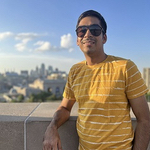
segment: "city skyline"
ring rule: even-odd
[[[15,71],[15,68],[9,70],[5,70],[4,73],[8,72],[12,73],[10,72],[14,72],[20,74],[21,74],[21,71],[28,71],[29,75],[32,71],[37,71],[38,70],[39,72],[41,68],[42,70],[42,66],[43,64],[45,69],[43,70],[48,71],[52,70],[50,71],[52,72],[58,71],[61,72],[66,72],[60,69],[62,68],[57,68],[56,66],[56,68],[51,65],[50,64],[46,66],[44,63],[41,63],[41,64],[34,66],[35,67],[30,69],[32,70],[26,70],[22,68],[22,70],[17,71],[19,72]],[[0,74],[2,73],[4,72],[0,72]]]
[[[91,9],[93,9],[101,13],[104,17],[107,23],[108,27],[107,35],[108,39],[104,46],[105,52],[109,55],[113,55],[133,60],[136,64],[142,73],[143,68],[150,67],[150,41],[149,43],[150,35],[150,20],[149,11],[150,1],[143,0],[131,1],[129,0],[125,1],[115,0],[87,2],[88,1],[71,1],[67,0],[63,1],[41,1],[43,0],[35,1],[36,0],[28,1],[23,1],[15,0],[17,1],[6,0],[0,2],[0,16],[1,20],[0,29],[0,72],[5,72],[5,70],[15,70],[16,72],[20,72],[20,70],[31,70],[35,66],[43,63],[46,65],[51,65],[55,68],[59,68],[68,73],[72,65],[85,59],[84,56],[80,50],[76,45],[76,39],[75,28],[78,17],[84,11]]]

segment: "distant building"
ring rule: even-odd
[[[3,98],[4,98],[6,102],[10,102],[14,99],[16,99],[19,94],[17,93],[16,89],[12,88],[11,88],[9,92],[4,94],[3,93]]]
[[[33,77],[38,78],[40,75],[39,71],[38,73],[37,70],[31,70],[30,72],[30,76]]]
[[[150,91],[150,68],[143,68],[143,79],[144,79],[147,86]]]
[[[9,91],[12,86],[7,82],[5,81],[0,81],[0,93],[5,93]]]
[[[26,70],[22,70],[20,73],[20,75],[24,77],[28,77],[28,71]]]
[[[66,82],[66,80],[59,79],[55,80],[54,78],[54,80],[46,79],[39,79],[35,80],[32,84],[29,84],[29,87],[42,90],[42,91],[51,92],[54,94],[58,95],[62,95],[63,93]]]
[[[5,72],[4,75],[4,77],[18,77],[19,76],[18,73],[14,72]]]
[[[15,86],[14,85],[13,90],[15,90],[17,94],[21,94],[26,97],[30,96],[32,94],[37,94],[41,92],[41,90],[39,89],[37,89],[29,87],[23,87]],[[12,91],[10,90],[9,94],[12,94],[10,92]]]
[[[46,68],[44,63],[42,63],[40,67],[36,66],[35,70],[31,70],[30,73],[30,77],[40,78],[44,79],[45,78],[47,78],[51,79],[56,78],[51,76],[59,76],[64,79],[66,80],[67,74],[65,71],[61,71],[57,68],[53,69],[53,67],[49,65],[47,69]]]
[[[48,66],[48,73],[54,72],[53,71],[53,67],[52,66]]]
[[[41,64],[40,73],[41,76],[45,76],[46,72],[45,68],[45,64]]]

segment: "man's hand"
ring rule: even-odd
[[[75,102],[75,100],[71,100],[64,98],[63,99],[60,105],[55,113],[51,122],[47,128],[47,129],[44,136],[43,143],[43,150],[62,150],[62,148],[59,135],[57,129],[64,123],[68,120],[70,116],[70,112],[72,107]]]
[[[57,128],[49,126],[48,127],[45,133],[43,141],[43,150],[62,150],[61,143]]]

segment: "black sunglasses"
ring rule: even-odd
[[[103,32],[104,32],[103,28],[97,24],[92,24],[94,25],[86,26],[85,25],[83,26],[76,27],[78,28],[75,30],[78,37],[84,37],[84,36],[86,33],[88,29],[89,29],[92,35],[95,36],[99,36],[103,30]]]

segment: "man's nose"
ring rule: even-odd
[[[87,30],[84,37],[88,37],[92,36],[92,35],[89,29],[87,29]]]

